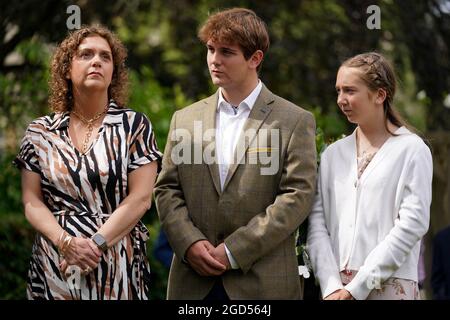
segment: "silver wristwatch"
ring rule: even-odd
[[[108,247],[107,243],[105,239],[101,234],[97,233],[91,237],[91,238],[96,245],[103,251],[105,251],[109,248]]]

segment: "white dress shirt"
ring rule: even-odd
[[[393,277],[417,281],[420,240],[428,229],[431,200],[432,166],[431,152],[422,139],[402,126],[396,132],[397,136],[390,137],[377,152],[358,180],[357,176],[356,133],[340,140],[329,146],[322,154],[315,201],[309,219],[307,243],[313,269],[321,287],[323,298],[338,289],[344,288],[338,272],[345,270],[358,270],[357,276],[344,287],[357,299],[366,299],[372,289],[389,278]]]
[[[230,165],[238,161],[235,157],[235,149],[245,123],[262,89],[262,82],[259,80],[257,85],[254,89],[236,108],[224,99],[221,89],[219,89],[219,93],[216,117],[216,151],[218,162],[220,180],[222,191],[227,177]],[[228,258],[233,269],[238,269],[239,267],[225,244],[225,248]]]

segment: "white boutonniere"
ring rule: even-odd
[[[300,276],[302,276],[306,279],[310,277],[310,274],[308,269],[307,266],[303,265],[299,265],[301,266],[298,266],[298,271]]]
[[[299,265],[298,268],[299,275],[304,277],[306,279],[310,277],[310,272],[312,269],[310,259],[306,249],[306,245],[304,244],[300,246],[300,248],[301,254],[304,265]]]

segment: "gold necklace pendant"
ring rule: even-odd
[[[71,112],[72,113],[80,119],[82,123],[86,125],[88,130],[85,137],[82,148],[81,152],[84,156],[88,148],[88,144],[92,135],[93,130],[95,121],[97,121],[100,117],[106,113],[108,109],[108,104],[103,111],[96,114],[93,118],[89,119],[86,119],[83,115],[73,109]]]

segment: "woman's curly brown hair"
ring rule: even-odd
[[[73,106],[73,101],[72,84],[71,80],[66,78],[66,75],[70,73],[71,63],[80,43],[86,38],[90,36],[99,36],[105,39],[108,43],[111,49],[113,61],[113,73],[111,83],[108,89],[108,99],[114,99],[119,106],[124,106],[128,98],[128,71],[125,65],[125,61],[127,56],[127,51],[125,47],[115,34],[103,26],[96,25],[94,26],[86,26],[69,34],[56,49],[52,59],[51,68],[51,76],[49,84],[50,88],[50,95],[49,102],[51,109],[55,112],[61,112],[70,111]]]

